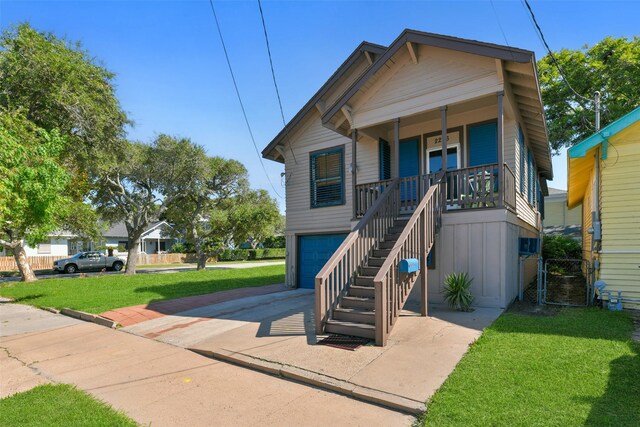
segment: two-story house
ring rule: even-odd
[[[553,170],[533,51],[405,29],[389,47],[363,42],[262,152],[265,158],[284,163],[286,188],[286,280],[289,286],[316,289],[315,317],[317,333],[330,332],[370,337],[383,346],[414,283],[420,283],[424,316],[427,312],[427,301],[442,302],[441,289],[446,274],[466,271],[473,279],[472,290],[477,306],[505,307],[516,297],[519,283],[518,237],[538,237],[541,229],[540,204]],[[403,270],[404,259],[419,259],[421,274]],[[533,267],[522,274],[527,281],[536,274]]]

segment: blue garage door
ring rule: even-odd
[[[343,241],[348,234],[333,234],[331,235],[318,235],[300,236],[298,242],[298,260],[299,270],[298,287],[303,288],[313,289],[315,286],[315,277]]]

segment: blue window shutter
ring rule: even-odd
[[[497,124],[494,122],[482,124],[469,127],[469,166],[476,166],[488,164],[493,164],[497,162]]]
[[[381,138],[380,137],[379,144],[379,180],[386,180],[391,179],[391,167],[390,150],[390,146],[388,142]]]
[[[321,152],[310,154],[310,203],[312,208],[328,206],[332,206],[344,204],[344,171],[343,148],[336,148]]]
[[[533,164],[532,153],[529,149],[528,152],[528,200],[530,204],[533,204],[533,195],[534,191],[533,186],[533,175],[534,177]]]
[[[525,188],[525,146],[524,135],[521,127],[519,125],[519,149],[520,155],[519,159],[520,167],[519,177],[520,181],[520,192],[524,194]]]

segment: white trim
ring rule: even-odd
[[[172,228],[170,224],[169,225],[166,221],[162,221],[160,222],[154,226],[144,231],[142,235],[144,236],[145,235],[149,234],[149,233],[162,225],[166,225]]]
[[[597,253],[604,254],[640,254],[640,250],[601,250]]]
[[[456,169],[461,169],[461,143],[456,144],[448,145],[447,150],[455,148],[456,152],[457,162]],[[431,173],[429,165],[429,154],[432,152],[442,152],[442,147],[435,147],[433,148],[427,148],[426,151],[425,163],[426,169],[426,173],[429,174]]]

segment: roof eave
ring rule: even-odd
[[[273,154],[275,148],[282,140],[307,114],[315,105],[327,92],[359,58],[365,51],[379,55],[383,54],[387,48],[381,45],[363,41],[347,58],[311,98],[285,126],[267,146],[262,151],[262,157],[268,159],[284,163],[277,154]]]

